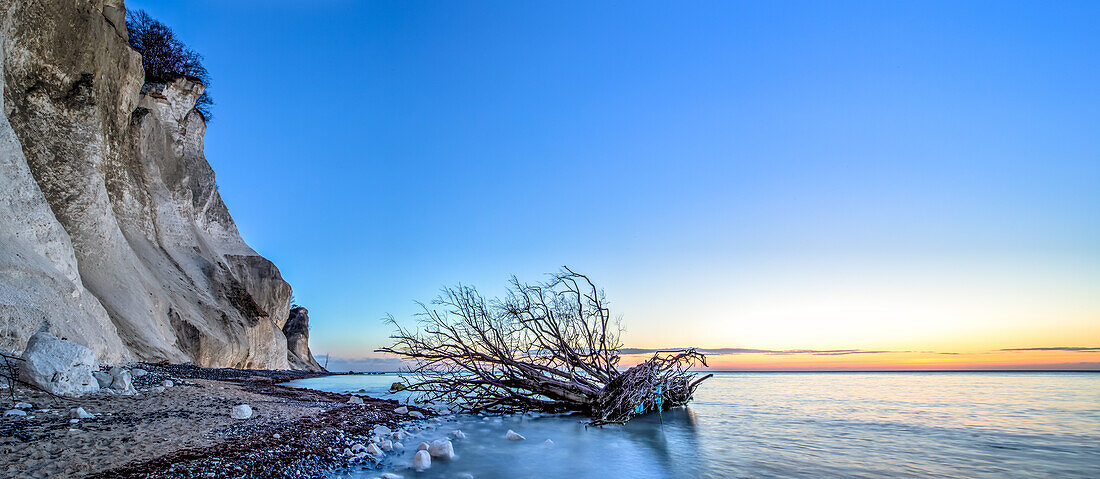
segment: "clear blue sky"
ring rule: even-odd
[[[511,273],[536,280],[564,263],[600,281],[628,327],[627,345],[768,348],[831,348],[963,350],[1100,345],[1100,2],[576,2],[130,1],[128,8],[146,10],[204,56],[213,78],[214,116],[205,144],[221,193],[247,242],[277,264],[311,314],[313,352],[356,359],[383,342],[389,330],[380,320],[388,312],[405,319],[443,286],[464,281],[496,292]]]

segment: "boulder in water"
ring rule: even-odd
[[[405,406],[401,406],[394,409],[394,412],[398,414],[407,414],[409,409]]]
[[[23,362],[19,368],[20,377],[24,381],[56,395],[65,396],[78,396],[88,393],[93,393],[99,391],[99,383],[93,375],[95,354],[85,346],[58,338],[47,332],[38,332],[30,338],[22,355]]]
[[[387,452],[392,451],[393,447],[392,442],[389,440],[382,440],[381,445],[381,449],[385,452]]]
[[[392,432],[392,430],[385,426],[381,425],[377,426],[373,429],[374,434],[384,437],[390,435]]]
[[[422,450],[426,451],[429,449],[430,445],[426,442],[422,442],[418,444],[417,449],[418,451]]]
[[[398,475],[393,473],[383,473],[380,477],[380,479],[403,479],[403,476]]]
[[[400,391],[405,389],[408,387],[403,383],[399,382],[395,382],[391,384],[390,390],[393,391]]]
[[[366,447],[366,453],[375,456],[379,456],[383,455],[383,452],[376,444],[372,443]]]
[[[550,439],[546,439],[543,444],[546,447],[550,447],[554,446],[554,442]]]
[[[418,450],[414,456],[413,461],[413,468],[418,471],[422,471],[427,469],[431,467],[431,457],[429,453],[425,450]]]
[[[451,441],[446,439],[441,439],[434,441],[429,445],[428,452],[434,458],[450,459],[454,457],[454,449]]]
[[[418,411],[409,411],[408,415],[414,418],[421,419],[425,416],[424,415]]]
[[[459,430],[456,430],[452,432],[453,437],[457,439],[465,439],[466,435],[463,431]]]
[[[505,437],[509,440],[514,441],[520,441],[525,440],[525,437],[509,429],[507,432]]]

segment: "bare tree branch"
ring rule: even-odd
[[[688,372],[691,367],[706,366],[705,356],[694,349],[658,352],[648,360],[625,371],[618,369],[621,327],[619,320],[611,317],[604,293],[586,276],[565,267],[542,284],[526,284],[513,277],[505,297],[486,300],[473,286],[446,287],[430,305],[420,303],[419,330],[408,330],[389,317],[396,330],[393,345],[376,350],[409,360],[413,377],[406,390],[419,392],[421,401],[450,403],[467,412],[508,412],[536,410],[550,412],[580,411],[589,415],[593,424],[624,423],[635,415],[688,403],[702,379]]]

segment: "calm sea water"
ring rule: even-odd
[[[703,384],[690,407],[637,418],[624,427],[586,428],[580,416],[484,418],[458,415],[405,441],[405,451],[389,453],[381,469],[341,471],[336,477],[377,477],[382,472],[394,472],[409,478],[456,478],[467,472],[476,478],[562,478],[899,477],[1059,477],[1100,478],[1100,374],[1088,373],[720,373]],[[382,397],[395,376],[336,376],[297,381],[291,385],[338,392],[363,389],[371,396]],[[456,428],[466,432],[467,439],[453,441],[457,457],[449,461],[435,460],[431,469],[418,474],[409,467],[417,443],[442,437]],[[514,443],[503,438],[509,428],[528,438]]]

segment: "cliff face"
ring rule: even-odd
[[[297,369],[318,371],[323,369],[319,363],[314,359],[308,346],[309,326],[308,310],[303,307],[296,307],[290,311],[290,315],[286,323],[282,328],[288,342],[289,360],[292,368]]]
[[[0,348],[19,352],[40,328],[90,347],[99,360],[112,363],[130,360],[190,362],[205,366],[288,369],[288,346],[282,328],[288,317],[291,290],[275,266],[244,243],[216,189],[213,172],[203,154],[204,119],[191,109],[203,86],[186,80],[144,86],[140,56],[127,45],[124,6],[117,0],[51,0],[36,2],[0,0],[0,53],[3,59],[3,114],[0,120]]]

